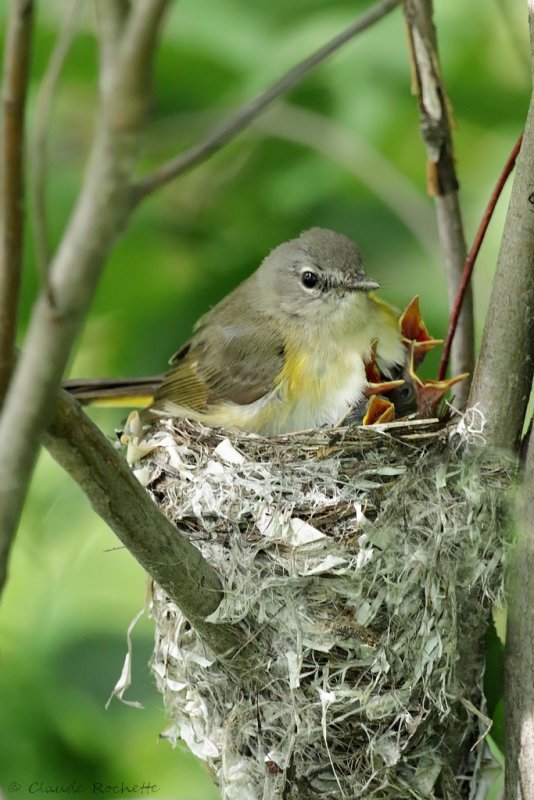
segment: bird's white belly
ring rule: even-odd
[[[308,354],[306,366],[306,374],[301,391],[294,388],[290,390],[282,384],[277,390],[258,402],[255,430],[264,435],[273,435],[335,425],[339,422],[362,396],[366,383],[365,369],[361,356],[357,352],[324,352],[320,354]]]

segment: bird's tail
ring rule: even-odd
[[[81,403],[105,407],[132,408],[147,408],[152,404],[155,394],[163,379],[163,374],[154,376],[119,379],[115,378],[93,379],[72,379],[65,382],[62,387]]]

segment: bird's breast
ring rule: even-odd
[[[258,417],[258,432],[270,435],[334,425],[340,421],[361,396],[366,383],[365,370],[361,352],[353,347],[323,343],[321,347],[299,347],[289,345],[286,349],[286,362],[269,397],[264,399],[264,406]]]
[[[272,387],[259,399],[247,404],[241,404],[227,400],[214,401],[203,411],[174,407],[167,412],[199,420],[208,425],[239,428],[263,435],[270,436],[335,425],[343,419],[355,404],[362,400],[367,383],[364,362],[371,356],[371,342],[378,339],[377,360],[386,376],[394,366],[403,363],[404,351],[394,314],[382,308],[382,304],[369,301],[366,311],[366,319],[355,324],[332,327],[321,336],[303,336],[301,331],[294,331],[292,336],[285,338],[283,367],[273,380]]]

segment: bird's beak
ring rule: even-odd
[[[347,281],[343,286],[350,291],[371,291],[380,288],[380,284],[375,280],[370,278],[362,272],[363,273],[357,273],[355,277]]]

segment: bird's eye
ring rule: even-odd
[[[312,288],[318,283],[318,278],[316,274],[309,270],[307,270],[302,273],[301,277],[301,281],[303,285],[307,288]]]

